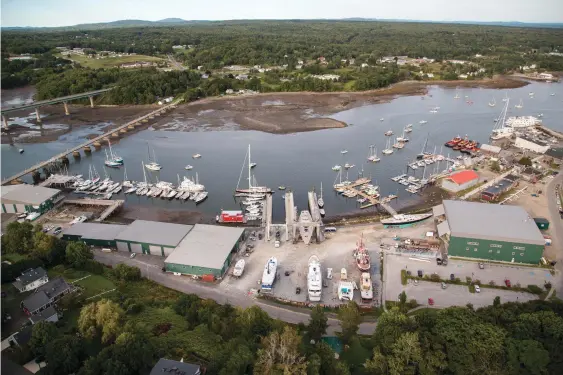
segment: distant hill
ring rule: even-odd
[[[480,25],[487,26],[521,27],[526,28],[563,28],[563,23],[529,23],[514,21],[507,22],[503,21],[482,22],[480,21],[440,21],[393,19],[359,18],[346,18],[344,19],[305,19],[283,20],[230,20],[230,22],[259,22],[300,21],[304,22],[311,21],[323,21],[328,22],[332,21],[336,22],[340,21],[357,22],[385,22],[422,23],[453,24]],[[223,21],[197,20],[186,20],[179,18],[167,18],[158,21],[136,20],[120,20],[109,22],[100,23],[80,24],[72,26],[54,27],[2,27],[2,30],[87,30],[147,26],[179,26],[197,23],[220,22],[229,22],[229,20]]]

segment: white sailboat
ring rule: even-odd
[[[390,139],[391,138],[387,138],[386,148],[382,151],[383,154],[388,155],[392,154],[393,153],[393,149],[391,148]]]
[[[237,184],[236,193],[252,194],[255,193],[272,193],[272,190],[270,188],[263,186],[257,186],[255,182],[254,187],[252,183],[253,181],[253,177],[251,171],[252,167],[251,156],[250,146],[249,144],[247,153],[248,159],[248,185],[249,183],[248,189],[243,189],[239,188],[240,181],[242,176],[242,173],[244,169],[244,162],[243,165],[243,169],[241,169],[241,173],[239,177],[239,180]],[[246,163],[246,156],[245,161]]]
[[[368,156],[367,160],[373,162],[378,162],[381,160],[378,156],[377,158],[377,150],[375,146],[374,145],[370,145],[370,152]]]
[[[506,117],[509,105],[509,100],[507,100],[503,109],[499,117],[499,121],[495,125],[492,131],[490,138],[494,140],[498,140],[504,138],[510,137],[513,134],[514,130],[511,126],[506,126]]]
[[[454,99],[460,99],[460,96],[457,89],[456,88],[456,93],[454,97]]]
[[[515,105],[515,108],[519,109],[523,108],[523,102],[521,98],[519,104]]]
[[[158,171],[162,169],[161,165],[156,162],[156,155],[154,149],[153,150],[153,158],[151,161],[150,152],[150,148],[147,141],[148,154],[149,160],[149,162],[144,166],[148,169],[154,171]]]
[[[322,181],[321,183],[320,193],[320,197],[317,201],[319,208],[323,208],[324,207],[323,190],[322,185]]]
[[[494,97],[491,103],[490,101],[488,104],[490,107],[495,107],[496,105],[496,101]]]
[[[504,102],[508,101],[509,98],[508,97],[507,93],[505,93],[505,97],[501,100]]]

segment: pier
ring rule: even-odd
[[[65,200],[64,203],[69,204],[79,205],[94,206],[107,206],[106,210],[104,210],[98,219],[93,220],[97,222],[101,222],[112,214],[124,204],[125,200],[111,200],[89,199],[77,199],[75,200]]]
[[[397,211],[391,207],[388,203],[393,199],[397,198],[396,196],[379,199],[367,194],[359,189],[358,187],[369,183],[372,180],[365,178],[360,178],[351,184],[343,187],[343,189],[353,191],[356,195],[366,199],[368,203],[361,205],[360,208],[363,209],[378,205],[385,209],[390,215],[397,215]]]
[[[56,161],[64,158],[68,155],[81,150],[86,149],[90,150],[90,145],[100,144],[101,141],[108,140],[111,136],[116,134],[119,136],[118,132],[123,129],[126,129],[130,126],[141,126],[150,119],[154,119],[154,117],[170,109],[176,108],[177,104],[183,100],[181,98],[180,100],[159,108],[147,114],[103,134],[94,138],[90,139],[83,143],[71,149],[67,149],[67,150],[54,156],[10,177],[3,180],[2,185],[6,184],[13,180],[20,178],[52,163]]]

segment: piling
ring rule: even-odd
[[[69,164],[69,160],[68,157],[65,156],[60,159],[60,160],[63,164],[67,165]]]
[[[122,134],[126,134],[127,132],[127,130],[126,129],[122,129],[118,132]]]
[[[119,138],[119,133],[117,132],[115,132],[111,134],[111,137],[114,138]]]
[[[90,146],[87,146],[83,148],[84,152],[87,154],[91,153],[91,151],[92,151]],[[94,143],[94,147],[96,147],[95,145]]]
[[[73,151],[72,155],[73,155],[74,158],[80,158],[81,156],[80,152],[78,151]]]
[[[135,126],[134,128],[134,125],[129,125],[127,128],[130,130],[134,130]]]
[[[143,123],[147,123],[148,121],[148,119],[143,119],[142,121]]]

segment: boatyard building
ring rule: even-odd
[[[521,149],[525,150],[529,150],[537,153],[544,154],[549,150],[550,146],[545,142],[528,137],[524,136],[518,136],[515,141],[515,146]]]
[[[517,183],[518,178],[513,175],[508,175],[502,179],[494,185],[488,187],[488,188],[481,192],[481,199],[485,201],[498,201],[502,195],[515,187]]]
[[[64,198],[60,190],[25,184],[19,184],[17,185],[2,186],[1,193],[1,199],[2,213],[11,213],[38,212],[42,214],[54,207],[54,205]]]
[[[69,241],[79,241],[90,246],[111,247],[116,248],[116,237],[128,227],[124,225],[105,224],[97,223],[77,223],[63,231],[62,235],[62,239]]]
[[[460,201],[445,200],[443,204],[433,207],[433,213],[438,222],[438,235],[443,239],[448,256],[453,256],[507,262],[536,264],[540,262],[545,245],[545,240],[535,222],[523,208],[518,206],[500,205]]]
[[[140,220],[137,220],[132,223],[115,237],[116,246],[119,251],[124,251],[147,254],[165,256],[169,256],[186,235],[192,230],[193,226],[191,225],[174,224],[170,223]]]
[[[466,170],[454,173],[447,177],[442,180],[442,188],[451,192],[457,193],[458,192],[469,188],[477,184],[479,180],[479,175],[475,171],[471,170]]]
[[[200,224],[196,224],[186,237],[182,240],[176,248],[165,260],[165,271],[197,276],[212,275],[216,278],[223,276],[231,263],[233,256],[239,249],[240,244],[243,240],[244,228],[217,226]]]

